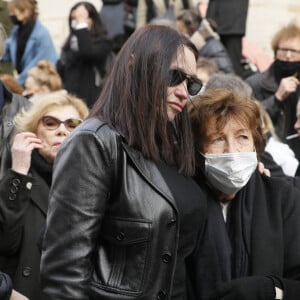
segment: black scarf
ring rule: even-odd
[[[21,73],[23,69],[21,62],[25,49],[27,42],[32,31],[34,27],[36,21],[35,20],[31,20],[25,24],[20,25],[18,30],[17,39],[17,43],[16,62],[16,70],[19,72],[17,73]]]
[[[42,155],[41,156],[37,150],[33,150],[32,154],[32,158],[31,165],[34,170],[44,179],[49,186],[51,186],[52,178],[53,164],[48,163]]]
[[[234,199],[229,204],[227,217],[227,221],[225,224],[220,203],[212,196],[208,201],[208,214],[206,228],[199,250],[197,262],[197,269],[198,273],[197,282],[200,286],[202,300],[209,299],[209,295],[214,291],[217,283],[230,281],[231,279],[249,276],[250,272],[251,240],[251,227],[253,211],[253,206],[255,199],[253,189],[249,188],[255,183],[255,174],[253,174],[246,187],[239,191]]]
[[[281,79],[286,77],[293,76],[300,78],[300,62],[298,61],[294,62],[288,61],[283,61],[276,59],[274,62],[274,71],[275,79],[277,83],[280,83]]]

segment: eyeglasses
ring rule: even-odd
[[[174,86],[178,85],[184,81],[187,80],[187,88],[189,95],[193,96],[198,94],[201,89],[203,85],[201,81],[195,76],[189,75],[182,71],[183,70],[176,69],[172,69],[169,71],[170,81],[169,86]]]
[[[299,56],[300,54],[300,50],[285,48],[278,48],[277,51],[277,53],[281,55],[286,55],[289,51],[291,55],[292,56]]]
[[[44,127],[49,130],[55,130],[63,123],[65,127],[68,131],[72,131],[73,130],[79,125],[83,122],[82,121],[81,119],[73,118],[67,119],[63,121],[60,120],[52,116],[44,116],[40,119]]]

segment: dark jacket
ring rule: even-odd
[[[205,45],[199,50],[199,56],[201,56],[213,59],[217,64],[220,72],[229,73],[234,73],[233,66],[226,49],[222,43],[218,40],[214,38],[208,38],[206,41]]]
[[[151,161],[144,158],[140,152],[126,145],[120,135],[97,119],[89,119],[68,136],[57,154],[53,177],[41,265],[41,281],[44,300],[57,299],[78,299],[82,300],[93,299],[109,300],[132,299],[148,300],[159,299],[170,299],[175,268],[177,259],[176,255],[178,246],[180,222],[174,197],[156,165]],[[199,188],[199,210],[193,211],[191,215],[198,217],[194,227],[189,232],[192,238],[185,246],[195,250],[196,240],[203,223],[206,203]]]
[[[243,227],[244,233],[244,238],[247,249],[249,268],[247,276],[276,276],[283,285],[284,295],[284,300],[298,300],[300,293],[300,203],[300,191],[281,179],[265,176],[255,172],[244,189],[246,194],[246,198],[244,206],[244,218],[240,221],[247,224],[247,218],[251,219],[250,226],[250,235]],[[224,274],[220,273],[219,269],[221,265],[220,258],[226,249],[219,247],[219,256],[213,255],[217,249],[216,245],[220,240],[220,236],[216,243],[211,233],[206,237],[210,242],[199,248],[198,265],[200,272],[195,278],[199,284],[199,288],[208,289],[209,281],[211,284],[210,290],[214,292],[216,283],[224,281]],[[216,220],[213,219],[211,224],[216,228]],[[258,300],[255,296],[246,299]],[[228,215],[232,214],[230,205]],[[239,202],[241,198],[231,200]],[[212,197],[209,201],[215,201]],[[250,211],[252,216],[247,215]],[[211,206],[208,206],[209,211]]]
[[[294,152],[298,160],[300,159],[300,139],[296,139],[287,141],[285,138],[288,135],[295,133],[294,126],[296,119],[296,108],[300,94],[300,89],[295,93],[289,95],[284,101],[280,101],[276,99],[275,94],[280,84],[276,82],[274,74],[274,65],[272,64],[265,72],[261,73],[257,73],[247,78],[246,81],[252,88],[254,97],[261,102],[269,114],[273,122],[277,136],[284,142],[288,143]]]
[[[14,129],[13,120],[16,114],[21,111],[22,108],[27,108],[31,105],[27,98],[16,94],[13,94],[7,90],[5,86],[0,84],[0,88],[3,88],[4,104],[0,114],[1,115],[0,120],[1,118],[0,127],[0,179],[3,177],[6,171],[11,165],[11,159],[10,148],[12,143],[12,139],[14,135]]]
[[[72,32],[74,39],[70,39],[67,45],[62,50],[60,58],[57,64],[57,69],[62,79],[64,88],[70,93],[75,94],[86,102],[89,107],[92,107],[93,103],[97,100],[101,90],[106,70],[106,59],[112,52],[112,45],[110,41],[104,37],[93,38],[89,29],[83,28]]]
[[[9,170],[0,183],[0,270],[10,275],[13,282],[14,289],[28,297],[31,300],[41,300],[39,281],[39,276],[42,236],[45,225],[47,207],[49,190],[49,186],[37,172],[31,170],[32,176],[22,175]]]
[[[246,28],[246,24],[249,2],[249,0],[210,0],[208,6],[207,10],[206,17],[214,20],[217,24],[217,30],[220,35],[245,35]]]

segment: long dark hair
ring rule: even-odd
[[[72,28],[71,25],[72,21],[72,17],[71,16],[73,11],[82,5],[85,7],[88,12],[90,18],[92,19],[93,23],[91,29],[90,27],[91,36],[95,39],[102,38],[106,37],[106,33],[107,33],[106,29],[100,17],[99,12],[98,12],[93,4],[85,1],[80,1],[75,4],[70,10],[68,18],[68,22],[70,33],[63,47],[63,49],[65,49],[69,47],[70,40],[72,32]]]
[[[185,37],[175,30],[164,26],[148,25],[135,31],[123,46],[117,57],[111,72],[96,103],[90,113],[90,117],[96,116],[116,129],[124,136],[128,144],[140,150],[144,156],[155,161],[163,160],[171,165],[176,165],[179,171],[186,175],[192,175],[194,171],[194,157],[193,144],[189,120],[186,108],[175,119],[171,124],[167,118],[167,89],[170,83],[169,70],[172,61],[181,50],[186,46],[193,51],[196,59],[198,55],[195,46]]]

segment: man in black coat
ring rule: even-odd
[[[243,68],[241,63],[242,55],[242,39],[245,34],[246,30],[246,24],[249,2],[249,0],[210,0],[208,6],[207,10],[206,17],[212,19],[216,22],[217,26],[217,30],[220,36],[222,42],[227,50],[230,57],[232,61],[234,69],[236,74],[244,78],[245,76],[245,72]]]

